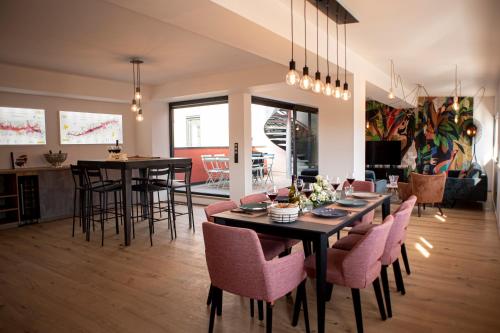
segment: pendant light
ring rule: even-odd
[[[306,9],[306,0],[304,0],[304,39],[305,63],[303,69],[303,75],[301,79],[299,84],[300,88],[304,90],[308,90],[311,89],[313,83],[312,79],[309,75],[309,69],[307,66],[307,30]]]
[[[317,13],[316,17],[317,31],[317,38],[316,42],[317,50],[316,54],[317,66],[317,70],[315,74],[315,79],[312,87],[312,91],[316,93],[320,93],[323,91],[324,85],[321,79],[321,74],[319,70],[319,22],[318,18],[319,14],[319,7],[318,0],[316,0],[316,5]]]
[[[329,0],[327,0],[326,6],[326,10],[327,30],[327,44],[326,42],[327,50],[327,75],[325,81],[326,82],[323,88],[323,94],[327,96],[332,96],[334,89],[333,84],[332,86],[331,80],[329,66],[329,14],[328,16],[329,10]]]
[[[339,43],[338,24],[338,16],[336,16],[336,65],[336,78],[334,92],[334,97],[338,100],[341,96],[341,92],[339,74]]]
[[[131,111],[137,112],[136,119],[138,121],[143,121],[144,117],[143,116],[141,101],[142,101],[141,86],[140,65],[144,62],[139,59],[133,59],[129,62],[133,64],[133,87],[134,95],[132,101],[131,107]]]
[[[452,106],[455,111],[459,111],[460,108],[458,94],[458,65],[456,65],[455,70],[455,95],[453,100],[453,104]]]
[[[344,67],[345,81],[343,86],[342,99],[346,101],[350,99],[351,97],[351,93],[349,90],[347,80],[347,35],[346,30],[347,24],[345,20],[344,22],[344,37],[345,47],[344,45],[345,53],[345,65]]]
[[[291,42],[292,40],[291,47],[291,59],[289,63],[289,70],[287,74],[286,75],[286,82],[287,84],[292,86],[296,85],[299,81],[300,80],[300,76],[298,72],[296,70],[296,65],[294,59],[294,35],[293,14],[293,0],[290,1],[290,3],[291,9],[290,7],[291,17]]]
[[[388,96],[389,99],[394,99],[395,97],[394,93],[393,92],[393,87],[394,69],[394,64],[392,58],[390,61],[391,68],[390,69],[391,76],[390,80],[391,84]]]

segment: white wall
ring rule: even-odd
[[[474,98],[474,111],[473,116],[481,125],[481,136],[476,143],[476,150],[475,154],[477,162],[483,166],[488,176],[488,187],[489,191],[492,191],[494,178],[494,164],[495,166],[493,146],[494,148],[494,137],[495,107],[495,97],[489,97],[487,96],[483,98]]]
[[[105,113],[114,114],[122,114],[123,118],[124,144],[123,142],[124,151],[131,155],[136,153],[135,149],[136,145],[135,124],[134,114],[129,109],[128,104],[122,103],[101,102],[77,99],[12,93],[0,92],[0,106],[4,106],[30,108],[36,108],[45,109],[47,140],[47,145],[19,146],[0,146],[0,168],[11,168],[10,159],[10,152],[14,152],[15,157],[21,154],[28,154],[28,167],[50,165],[43,159],[43,153],[47,153],[49,150],[56,151],[61,150],[68,153],[68,159],[66,163],[74,163],[79,159],[89,158],[100,159],[106,158],[108,154],[107,149],[107,145],[59,145],[59,110],[64,110]]]

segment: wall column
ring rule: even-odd
[[[229,118],[229,151],[230,161],[229,165],[230,175],[230,199],[239,202],[240,198],[252,192],[252,186],[251,155],[252,151],[251,122],[251,94],[239,92],[237,93],[231,93],[228,98]],[[235,143],[238,143],[238,163],[235,163],[234,154]]]
[[[365,174],[365,127],[366,119],[365,121],[366,113],[366,80],[364,76],[356,72],[353,76],[353,93],[352,97],[353,101],[353,171],[355,174],[356,179],[364,180]]]

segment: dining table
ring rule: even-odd
[[[177,166],[191,164],[192,162],[191,158],[177,157],[164,158],[144,157],[130,157],[125,160],[78,160],[77,165],[81,167],[85,167],[120,170],[122,189],[122,203],[124,231],[124,242],[125,246],[131,245],[132,192],[132,170],[138,170],[141,177],[144,177],[148,168],[161,169]]]
[[[327,250],[329,246],[328,238],[344,229],[343,228],[351,226],[365,214],[381,206],[382,218],[385,219],[390,213],[390,203],[391,195],[378,193],[368,198],[363,199],[366,201],[363,206],[353,207],[345,207],[336,202],[325,205],[325,207],[346,210],[347,214],[343,217],[333,218],[318,217],[310,212],[300,215],[296,221],[289,223],[283,223],[273,222],[267,214],[261,214],[236,211],[227,211],[213,215],[215,223],[228,226],[252,229],[259,233],[302,240],[306,249],[306,244],[313,243],[313,250],[315,254],[316,268],[317,317],[318,333],[325,333],[325,301],[327,262]]]

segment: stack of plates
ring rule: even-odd
[[[340,199],[342,200],[337,200],[336,203],[342,206],[351,207],[359,207],[367,205],[369,203],[365,200],[355,199]]]
[[[372,199],[376,198],[380,196],[378,193],[370,192],[354,192],[352,195],[352,197],[359,199]]]

